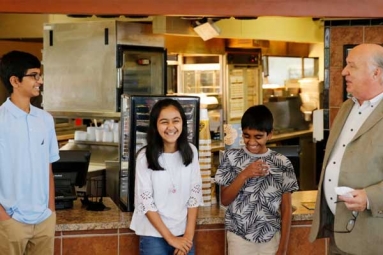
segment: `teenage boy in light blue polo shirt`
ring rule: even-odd
[[[4,55],[0,61],[0,78],[11,96],[0,107],[0,255],[16,255],[31,254],[48,255],[53,254],[56,217],[55,208],[54,182],[51,163],[60,159],[53,118],[50,114],[30,104],[30,100],[40,94],[40,88],[43,82],[40,69],[41,64],[38,58],[26,52],[13,51]]]

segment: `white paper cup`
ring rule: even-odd
[[[96,135],[95,133],[96,127],[87,127],[87,140],[92,141],[96,141]]]
[[[103,140],[103,135],[104,129],[102,128],[98,128],[100,127],[96,128],[95,133],[95,138],[97,142],[102,142]]]
[[[105,142],[113,142],[113,132],[109,131],[105,131],[105,129],[103,133],[103,137],[102,141]]]
[[[120,125],[119,127],[120,123],[119,122],[115,122],[117,123],[114,123],[113,127],[113,131],[116,132],[116,131],[119,132]]]
[[[76,132],[75,130],[74,136],[74,140],[79,141],[86,141],[87,139],[87,132],[83,131],[81,131],[77,130]]]
[[[119,141],[119,132],[117,131],[113,131],[113,141],[114,143],[118,143]]]

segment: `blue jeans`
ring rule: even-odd
[[[140,243],[139,245],[140,255],[173,255],[175,248],[169,245],[164,238],[155,237],[147,236],[140,236]],[[193,248],[189,251],[188,255],[194,255],[195,253],[194,243],[192,247]]]

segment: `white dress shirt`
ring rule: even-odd
[[[337,196],[334,188],[338,186],[339,175],[341,162],[346,148],[349,143],[353,138],[367,118],[368,118],[375,108],[381,101],[383,96],[383,93],[370,100],[364,101],[361,106],[356,99],[352,98],[355,103],[349,115],[337,140],[330,156],[326,167],[323,185],[324,185],[324,192],[327,203],[331,211],[335,216]]]

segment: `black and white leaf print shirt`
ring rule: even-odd
[[[270,174],[262,177],[254,177],[247,180],[232,203],[228,207],[225,216],[225,221],[226,229],[251,242],[258,243],[262,243],[270,241],[273,237],[275,233],[281,231],[281,222],[280,207],[283,193],[292,192],[298,190],[298,184],[292,164],[287,157],[269,149],[265,154],[253,154],[244,147],[240,149],[231,149],[226,151],[221,161],[215,176],[215,180],[219,185],[226,186],[230,185],[238,175],[244,169],[253,162],[260,159],[266,162],[270,167]]]

